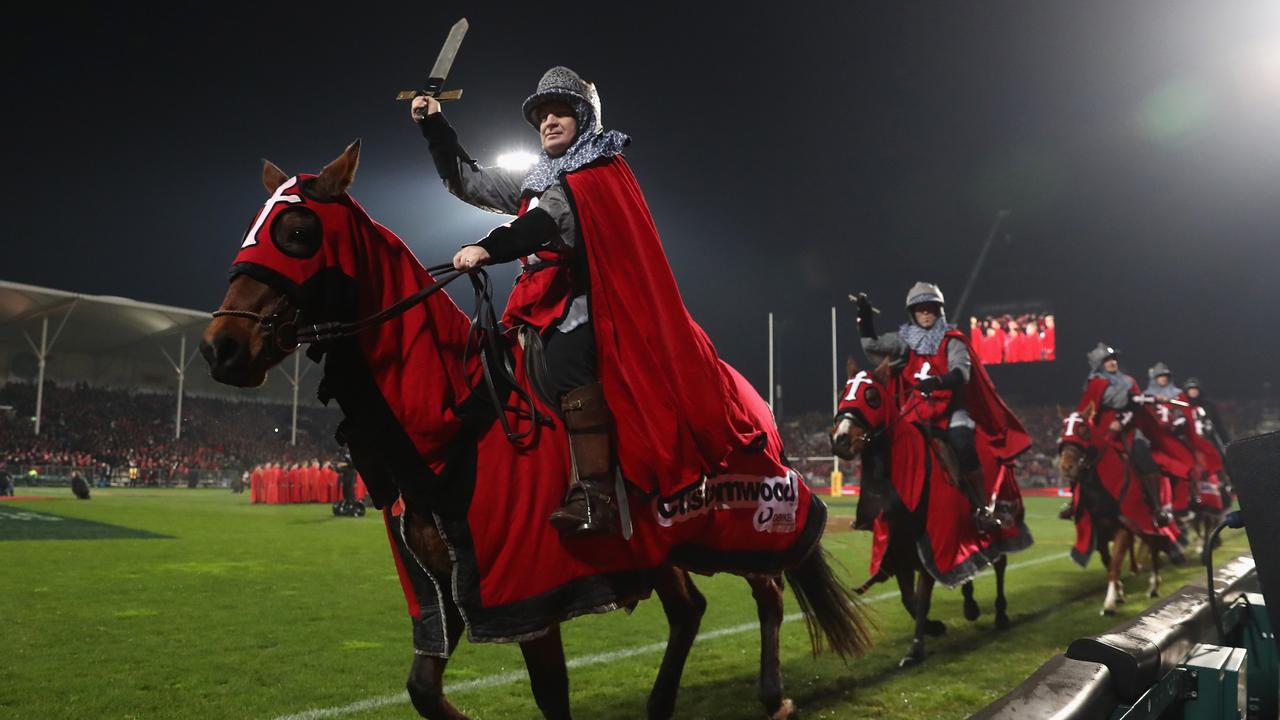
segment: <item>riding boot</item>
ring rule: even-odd
[[[988,533],[1001,529],[1001,523],[982,499],[985,492],[985,480],[981,466],[967,472],[962,470],[959,455],[951,445],[940,438],[934,438],[934,446],[943,465],[954,482],[953,482],[969,501],[973,512],[973,519],[976,529],[981,533]]]
[[[615,490],[616,460],[612,443],[613,423],[611,413],[605,403],[602,384],[597,382],[570,390],[561,399],[561,408],[569,438],[573,476],[563,504],[550,517],[551,524],[565,537],[577,537],[617,533],[619,520]]]
[[[973,519],[975,526],[979,533],[988,533],[999,531],[1003,526],[1002,520],[992,511],[982,499],[985,493],[985,480],[983,470],[979,468],[963,473],[960,482],[961,489],[968,498],[973,509]]]

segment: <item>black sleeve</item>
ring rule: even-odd
[[[559,236],[559,228],[556,222],[546,210],[539,207],[528,211],[510,223],[496,228],[490,232],[488,236],[475,244],[488,251],[491,263],[495,264],[508,262],[529,255],[555,241]]]
[[[967,379],[961,368],[954,368],[940,377],[941,383],[940,387],[943,389],[955,389],[964,385]]]
[[[439,176],[446,181],[459,175],[458,163],[464,154],[461,150],[456,133],[440,111],[427,116],[419,124],[422,133],[428,142],[428,147]]]

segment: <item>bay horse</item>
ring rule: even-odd
[[[873,576],[854,591],[862,595],[874,584],[892,577],[897,581],[902,605],[915,622],[912,644],[898,666],[907,667],[921,663],[925,656],[925,636],[943,636],[947,625],[929,617],[935,582],[962,587],[964,618],[975,622],[982,614],[974,597],[972,577],[988,563],[996,570],[995,629],[1004,630],[1010,626],[1005,593],[1006,553],[1030,545],[1030,534],[1011,534],[1019,539],[1003,546],[989,537],[979,537],[967,521],[968,502],[954,486],[951,471],[931,446],[933,440],[911,423],[902,420],[900,403],[889,390],[891,369],[887,358],[871,372],[860,372],[852,358],[847,363],[849,378],[830,436],[833,453],[846,460],[862,458],[861,490],[855,528],[874,531]],[[959,539],[953,558],[965,557],[941,570],[931,544],[927,522],[931,500],[961,508],[959,525],[950,531],[934,530]],[[1011,478],[994,504],[1007,523],[1024,532],[1020,499]],[[920,478],[895,477],[890,454],[912,452],[907,443],[924,441],[918,449],[925,461],[914,468]],[[902,488],[914,486],[911,507],[903,498]],[[893,448],[895,439],[902,447]]]
[[[1059,441],[1058,471],[1073,489],[1070,517],[1077,525],[1077,541],[1071,552],[1072,558],[1082,567],[1087,565],[1089,553],[1096,548],[1107,569],[1107,589],[1100,615],[1114,616],[1118,605],[1126,602],[1122,576],[1126,554],[1130,559],[1131,571],[1138,572],[1135,542],[1142,542],[1150,556],[1151,572],[1148,587],[1148,597],[1157,597],[1161,588],[1160,552],[1176,553],[1175,534],[1171,527],[1174,518],[1165,507],[1170,494],[1168,479],[1140,473],[1133,463],[1130,452],[1118,449],[1093,426],[1099,414],[1092,400],[1082,411],[1062,413],[1063,431]]]
[[[439,510],[456,501],[452,484],[428,484],[422,477],[476,459],[476,426],[492,427],[505,413],[488,405],[484,376],[504,369],[493,354],[476,363],[471,321],[442,291],[430,296],[448,280],[435,280],[397,236],[373,221],[347,193],[359,164],[359,140],[315,176],[291,176],[265,161],[262,180],[270,196],[241,248],[272,242],[280,258],[275,268],[237,267],[219,311],[204,332],[201,350],[216,381],[243,387],[260,386],[269,370],[305,342],[314,342],[307,355],[326,360],[321,393],[337,399],[345,417],[338,430],[378,506],[402,507],[396,536],[390,507],[383,508],[397,564],[420,565],[439,597],[448,647],[433,655],[416,648],[406,685],[412,704],[424,718],[465,719],[447,698],[442,674],[467,622],[457,596],[455,549],[439,521]],[[846,660],[870,647],[870,630],[855,597],[838,582],[816,538],[813,549],[785,570],[807,624],[814,653],[825,645]],[[646,706],[648,718],[669,718],[673,714],[682,672],[708,602],[684,568],[668,561],[650,572],[669,624],[668,644]],[[784,694],[779,659],[779,632],[783,617],[783,577],[742,570],[757,605],[761,639],[758,697],[769,719],[780,720],[795,713],[795,703]],[[519,641],[537,706],[545,718],[570,719],[569,683],[559,626],[558,621],[538,631],[504,639]],[[649,592],[643,587],[632,596],[586,612],[632,606]],[[491,334],[485,342],[491,352],[506,338]],[[387,409],[393,394],[401,404],[394,418]],[[449,280],[466,275],[438,268]],[[402,539],[408,558],[395,554]],[[263,226],[275,207],[274,221]],[[507,400],[492,397],[501,408]],[[406,298],[391,305],[387,298]]]

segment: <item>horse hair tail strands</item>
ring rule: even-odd
[[[836,576],[828,560],[828,553],[819,545],[813,549],[802,563],[795,568],[784,572],[792,588],[804,618],[814,655],[823,651],[823,637],[828,647],[846,661],[867,652],[872,647],[871,626],[864,608],[853,591],[843,585]]]

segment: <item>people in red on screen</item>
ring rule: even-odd
[[[1052,361],[1056,359],[1056,341],[1055,320],[1053,314],[1047,314],[1042,318],[1041,342],[1043,353],[1043,359],[1047,361]]]

